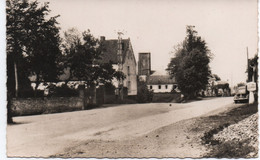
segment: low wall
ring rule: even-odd
[[[77,97],[56,97],[54,98],[25,98],[13,99],[11,108],[14,116],[33,115],[39,114],[54,113],[64,112],[68,111],[81,110],[83,107],[83,102],[81,98]]]
[[[172,103],[180,102],[181,98],[181,94],[179,93],[154,93],[153,96],[152,102],[156,103],[165,102],[174,102]]]

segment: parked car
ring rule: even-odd
[[[246,87],[247,86],[241,86],[237,88],[236,93],[234,97],[234,102],[236,103],[243,102],[248,103],[249,99],[249,95],[247,90]]]
[[[239,93],[237,94],[235,94],[234,98],[234,102],[236,103],[245,102],[243,103],[248,103],[249,99],[249,95],[245,93],[246,94]]]

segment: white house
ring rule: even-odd
[[[176,84],[175,78],[171,78],[170,75],[150,75],[147,79],[147,85],[148,89],[150,89],[154,91],[154,93],[168,93],[172,91],[173,88],[174,90],[177,86],[177,82]]]

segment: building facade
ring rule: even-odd
[[[119,71],[122,71],[126,77],[123,81],[122,83],[124,87],[127,87],[128,91],[128,95],[137,95],[137,80],[136,65],[137,67],[136,61],[131,43],[130,38],[126,39],[112,39],[106,40],[104,36],[103,35],[100,39],[102,47],[102,62],[106,63],[111,62],[112,62],[113,66],[113,68]],[[119,83],[115,78],[112,83],[116,86],[114,87],[119,87]],[[122,55],[118,55],[119,52]]]
[[[177,88],[177,84],[174,78],[172,78],[168,75],[150,75],[147,79],[147,85],[148,89],[153,90],[155,94],[156,93],[168,93],[172,91],[172,90]]]

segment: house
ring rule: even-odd
[[[150,75],[147,79],[147,81],[146,81],[148,89],[153,90],[155,94],[156,93],[168,93],[172,91],[172,90],[177,88],[177,84],[175,80],[175,78],[171,78],[171,76],[169,75]]]
[[[156,93],[168,93],[172,91],[172,90],[176,88],[177,90],[177,84],[175,78],[171,78],[171,76],[164,73],[164,74],[159,73],[159,74],[156,72],[151,70],[151,53],[149,52],[141,52],[143,53],[139,53],[138,70],[139,81],[145,81],[147,85],[148,89],[153,90],[155,94]]]
[[[100,40],[102,47],[102,60],[100,60],[104,63],[112,62],[114,70],[115,69],[121,71],[125,74],[126,78],[123,81],[123,86],[128,88],[128,95],[137,95],[137,80],[136,65],[137,67],[136,61],[131,43],[130,38],[126,39],[116,39],[112,39],[106,40],[104,36],[100,36]],[[117,88],[119,86],[119,82],[115,79],[114,78],[113,83]],[[121,52],[121,55],[117,54]]]
[[[121,71],[125,74],[126,78],[123,81],[123,86],[128,88],[127,89],[128,95],[137,95],[137,81],[136,66],[137,66],[133,50],[131,43],[130,38],[126,39],[122,39],[120,40],[121,42],[119,44],[119,39],[112,39],[106,40],[104,36],[101,36],[100,40],[102,49],[102,59],[99,61],[102,63],[107,63],[112,62],[113,68],[117,70],[119,69],[119,60],[118,51],[120,48],[122,55],[122,65],[121,63],[122,68]],[[64,74],[62,74],[59,78],[62,82],[68,79],[70,75],[69,68],[65,68],[67,69],[64,69]],[[81,83],[81,82],[74,78],[72,78],[71,81],[76,88],[77,88],[78,84]],[[114,78],[113,83],[117,89],[119,84],[116,78],[115,80]],[[41,90],[45,90],[46,86],[45,87],[41,87]],[[33,80],[36,77],[32,77]],[[35,86],[35,84],[32,85]]]

